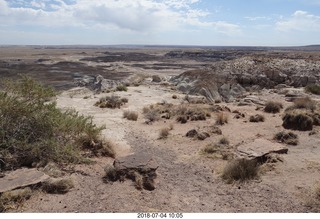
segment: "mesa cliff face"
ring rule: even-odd
[[[244,57],[236,60],[216,62],[211,67],[207,67],[202,69],[187,71],[177,76],[173,77],[170,81],[174,83],[180,91],[194,95],[202,95],[211,101],[219,100],[230,101],[239,96],[245,91],[245,88],[252,87],[257,89],[268,88],[274,88],[278,85],[298,87],[303,87],[309,84],[315,84],[320,82],[320,61],[316,60],[298,59],[262,58]]]

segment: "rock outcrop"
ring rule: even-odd
[[[222,100],[227,101],[231,101],[240,96],[245,92],[244,88],[255,87],[256,89],[269,88],[274,88],[278,85],[285,86],[303,87],[309,84],[320,83],[320,61],[300,59],[287,59],[273,58],[259,60],[251,57],[244,57],[233,60],[217,62],[210,67],[206,67],[205,69],[191,70],[183,73],[170,79],[170,81],[176,85],[179,90],[187,94],[198,95],[204,96],[210,101]]]

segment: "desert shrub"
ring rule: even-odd
[[[280,112],[280,111],[283,107],[282,103],[273,101],[268,101],[270,102],[267,102],[265,106],[264,111],[268,113],[276,113]]]
[[[294,100],[294,105],[288,108],[287,110],[294,109],[307,109],[312,110],[312,111],[316,109],[316,102],[312,100],[312,99],[308,97],[303,97],[305,98],[298,98]]]
[[[219,141],[220,144],[225,145],[229,145],[230,144],[229,140],[225,137],[222,137]]]
[[[133,111],[127,111],[127,110],[123,112],[123,117],[129,120],[136,121],[137,121],[138,117],[138,113]]]
[[[4,212],[10,210],[19,208],[19,205],[20,207],[22,203],[30,198],[32,194],[32,190],[31,189],[27,187],[28,188],[18,189],[14,190],[5,192],[1,194],[0,199],[0,212]]]
[[[100,100],[95,103],[95,106],[97,106],[101,108],[109,108],[113,109],[117,108],[121,109],[120,108],[125,102],[126,104],[126,99],[121,99],[119,96],[115,95],[110,95],[112,96],[108,96],[101,98],[100,99]]]
[[[21,80],[13,81],[8,81],[4,83],[4,91],[0,93],[0,157],[7,168],[11,168],[23,166],[29,166],[40,163],[44,165],[50,161],[61,163],[78,163],[86,160],[81,156],[81,152],[87,142],[100,142],[99,135],[103,127],[97,127],[92,121],[92,117],[87,117],[79,114],[73,110],[68,110],[63,112],[57,108],[55,102],[47,102],[48,99],[52,98],[55,94],[52,89],[44,87],[30,78],[22,75]]]
[[[223,112],[220,112],[216,114],[216,125],[223,125],[227,123],[228,123],[228,116],[227,114]]]
[[[177,95],[172,95],[173,100],[174,99],[177,99]]]
[[[207,154],[211,154],[215,153],[220,150],[219,145],[215,144],[210,144],[206,145],[203,149],[203,152]]]
[[[125,93],[128,89],[125,85],[121,84],[120,84],[116,87],[116,91],[125,91]]]
[[[310,84],[309,86],[308,84],[305,88],[305,91],[308,92],[318,95],[320,95],[320,85],[318,84]]]
[[[222,178],[228,183],[231,183],[235,181],[244,181],[248,180],[253,179],[257,177],[258,171],[258,165],[256,161],[255,160],[239,159],[234,159],[236,160],[231,160],[225,167],[222,174]]]
[[[252,122],[264,122],[265,121],[265,117],[264,116],[260,114],[257,114],[253,116],[250,116],[249,121]]]
[[[145,112],[144,118],[149,122],[151,122],[158,121],[160,119],[160,115],[158,111],[155,109],[151,109],[153,110],[149,110],[146,114]]]
[[[42,190],[48,193],[53,194],[63,194],[67,193],[70,189],[74,188],[74,184],[72,180],[70,179],[64,178],[66,179],[51,179],[46,181],[42,183]]]
[[[283,131],[282,131],[278,133],[274,136],[274,139],[278,141],[278,142],[285,143],[291,145],[297,145],[298,143],[298,135],[294,134],[293,132],[289,132],[287,133]]]
[[[162,128],[159,133],[159,139],[166,139],[169,135],[169,130],[170,132],[169,128]]]
[[[123,103],[128,103],[128,98],[122,98],[119,100]]]
[[[312,118],[304,112],[298,111],[288,111],[283,117],[283,122],[282,126],[286,129],[298,130],[303,131],[308,131],[313,129],[313,124],[314,122]]]
[[[215,126],[212,126],[210,131],[214,134],[221,135],[222,135],[222,131],[219,127]]]
[[[182,116],[178,116],[176,120],[176,121],[182,123],[180,124],[184,124],[187,123],[188,119],[188,117],[183,115]]]

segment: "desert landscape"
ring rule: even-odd
[[[298,212],[320,212],[320,46],[290,47],[227,47],[135,46],[0,46],[0,52],[0,142],[0,212],[175,212],[205,213]],[[19,113],[15,104],[11,109],[4,108],[12,95],[18,103],[28,102],[30,108],[39,102],[29,102],[34,96],[42,100],[39,108],[52,105],[55,115],[72,110],[78,112],[74,118],[82,118],[83,122],[68,124],[62,127],[90,126],[93,134],[81,142],[81,149],[76,160],[71,155],[72,145],[79,142],[68,135],[62,135],[62,129],[50,134],[60,142],[67,142],[66,148],[59,148],[67,159],[50,158],[46,153],[56,153],[58,149],[46,150],[35,136],[36,153],[31,146],[23,152],[9,140],[16,137],[24,129],[31,133],[37,128],[45,130],[47,126],[29,121],[27,117],[18,117],[17,125],[12,132],[5,130],[13,127],[8,117]],[[41,96],[43,89],[29,80],[39,81],[45,87],[53,87],[55,95]],[[15,96],[23,88],[28,88],[29,96]],[[38,156],[25,156],[25,151],[32,151]],[[22,146],[31,142],[28,136],[28,142],[18,139]],[[41,119],[51,121],[50,113]],[[29,82],[29,87],[14,82]],[[11,79],[9,85],[4,82]]]

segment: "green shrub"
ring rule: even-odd
[[[305,88],[305,91],[308,92],[318,95],[320,95],[320,85],[318,84],[310,84],[309,86],[308,84]]]
[[[0,94],[0,158],[4,163],[6,168],[13,168],[23,166],[31,166],[39,163],[44,165],[50,161],[61,163],[78,163],[86,160],[81,155],[81,150],[91,142],[95,143],[100,142],[99,135],[103,127],[98,127],[92,122],[92,118],[80,115],[76,111],[70,110],[63,112],[57,108],[55,102],[47,102],[50,98],[54,97],[55,93],[52,89],[44,87],[30,78],[22,76],[21,80],[13,81],[6,81],[3,86],[4,90]]]

